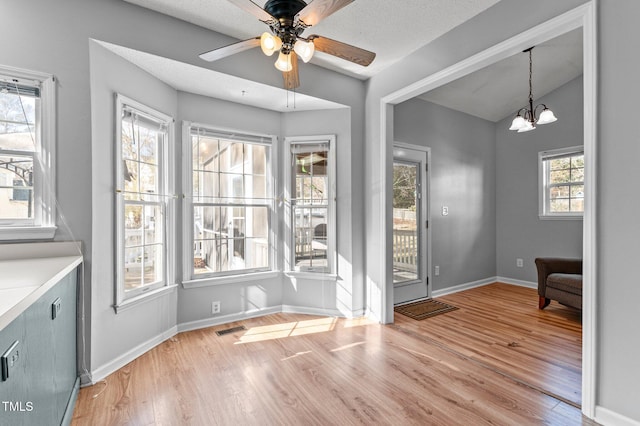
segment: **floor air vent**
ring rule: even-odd
[[[245,330],[247,329],[243,326],[236,326],[238,327],[234,327],[227,329],[216,331],[217,336],[221,336],[239,331]]]

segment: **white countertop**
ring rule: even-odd
[[[83,260],[82,255],[77,254],[73,255],[66,255],[13,259],[0,259],[0,330],[2,330],[65,276],[76,268]]]

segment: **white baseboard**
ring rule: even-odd
[[[496,276],[496,281],[508,284],[524,287],[537,289],[538,287],[538,283],[536,282],[527,281],[516,279],[506,277],[502,277],[498,276],[497,278]]]
[[[497,277],[494,276],[480,280],[453,286],[438,290],[433,290],[431,296],[433,298],[439,297],[455,293],[466,290],[483,286],[497,282]]]
[[[275,306],[273,307],[263,308],[225,315],[199,320],[178,324],[177,328],[178,332],[190,331],[209,327],[243,320],[267,315],[282,312],[281,306]]]
[[[168,339],[176,335],[178,331],[177,327],[174,326],[166,331],[146,341],[104,365],[91,371],[90,376],[85,375],[85,379],[89,379],[91,381],[87,384],[94,384],[98,382],[137,358],[156,346]]]
[[[599,406],[595,406],[595,421],[605,426],[640,426],[640,421],[632,419],[603,407]]]
[[[341,317],[345,317],[344,313],[341,312],[337,309],[326,309],[311,307],[305,307],[290,305],[282,305],[282,313],[291,313],[311,315],[324,316]]]

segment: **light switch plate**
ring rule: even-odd
[[[57,316],[60,312],[61,308],[61,300],[60,298],[56,298],[52,304],[52,320],[55,320]]]
[[[2,381],[8,380],[12,372],[15,365],[16,365],[20,358],[19,341],[15,341],[4,353],[0,358],[0,362],[2,371]]]

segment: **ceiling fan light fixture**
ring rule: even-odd
[[[264,54],[268,56],[272,56],[275,52],[280,50],[282,46],[282,41],[279,37],[272,34],[268,32],[264,32],[260,38],[260,45],[262,50]]]
[[[294,43],[294,50],[297,55],[306,63],[312,58],[315,50],[315,46],[313,41],[306,41],[299,39]]]
[[[289,53],[280,52],[279,56],[275,63],[275,67],[279,70],[283,72],[290,72],[293,68],[291,57],[291,54]]]

